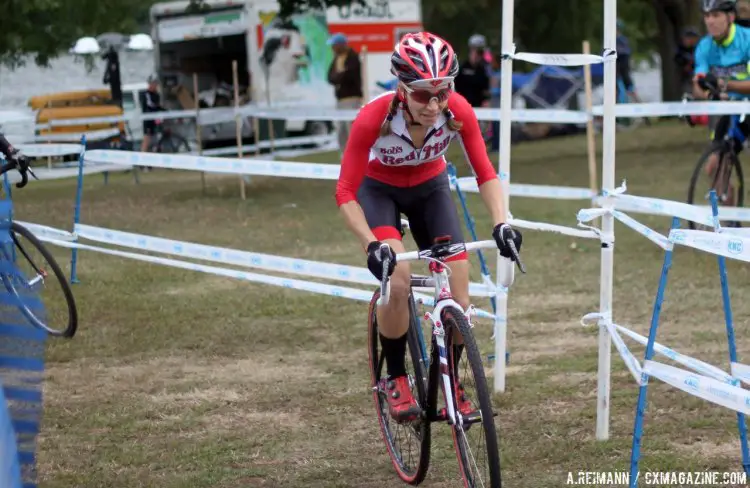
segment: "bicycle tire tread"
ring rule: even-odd
[[[482,416],[482,427],[485,432],[485,437],[487,444],[487,457],[490,473],[490,488],[502,488],[501,471],[497,429],[494,423],[494,413],[492,409],[492,404],[479,349],[469,324],[464,314],[451,307],[446,307],[443,311],[444,323],[453,322],[461,334],[464,342],[464,353],[471,367],[474,376],[477,398]],[[461,464],[460,453],[456,444],[456,453]],[[451,374],[453,374],[453,365],[450,364]],[[457,438],[454,432],[454,444]],[[450,313],[450,317],[444,316]],[[451,335],[448,331],[447,336]]]
[[[78,321],[77,309],[72,291],[65,276],[56,260],[44,245],[30,230],[16,222],[11,222],[11,226],[10,231],[22,236],[31,243],[31,245],[37,249],[50,266],[55,276],[63,291],[68,309],[68,323],[66,328],[61,331],[55,331],[47,330],[51,335],[72,338],[77,331]]]

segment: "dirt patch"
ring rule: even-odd
[[[283,361],[270,361],[266,359],[241,359],[232,361],[218,358],[214,361],[192,360],[187,358],[165,357],[146,360],[131,364],[101,365],[87,360],[49,368],[47,378],[51,386],[46,394],[51,401],[67,401],[83,398],[93,398],[104,395],[109,396],[118,391],[141,392],[150,394],[155,401],[178,401],[182,399],[229,400],[242,398],[241,389],[247,389],[248,385],[276,383],[283,381],[301,381],[327,377],[331,374],[304,361],[304,357],[293,364]],[[217,387],[200,388],[186,392],[164,392],[165,388],[173,389],[185,385],[234,385],[238,390]]]
[[[706,441],[698,441],[687,444],[676,442],[669,443],[676,451],[682,454],[704,459],[723,458],[733,458],[737,456],[741,453],[740,440],[730,441],[717,443]]]
[[[212,292],[234,289],[243,285],[232,278],[207,275],[199,272],[191,272],[190,277],[186,283],[164,289],[163,293],[167,295],[197,296],[204,295],[208,289]],[[219,263],[209,263],[210,266],[223,267],[227,265]],[[242,270],[253,271],[249,267]]]

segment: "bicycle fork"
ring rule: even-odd
[[[437,362],[439,376],[444,396],[445,407],[445,415],[438,414],[438,420],[447,420],[450,425],[463,425],[463,417],[456,414],[455,405],[455,397],[453,389],[453,366],[449,362],[449,357],[446,342],[446,331],[441,318],[443,309],[448,306],[462,312],[468,320],[474,307],[470,307],[469,311],[463,312],[461,307],[451,298],[445,298],[437,304],[433,313],[425,313],[425,319],[430,320],[432,324],[433,335],[438,354]]]

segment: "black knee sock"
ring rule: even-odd
[[[405,362],[405,357],[407,341],[406,334],[397,339],[391,339],[379,334],[382,348],[382,353],[385,358],[387,369],[387,373],[389,377],[393,378],[406,375]]]

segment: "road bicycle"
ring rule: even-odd
[[[745,115],[728,115],[729,122],[725,137],[719,141],[712,141],[710,146],[700,157],[691,177],[688,191],[687,204],[708,205],[710,191],[715,189],[720,205],[742,207],[744,203],[744,178],[738,154],[738,146],[744,144],[746,138],[739,125],[744,121]],[[701,87],[709,91],[711,100],[716,101],[720,100],[720,93],[715,83],[701,81]],[[707,175],[711,181],[710,186],[704,191],[698,190],[698,183],[702,175]],[[709,172],[707,166],[712,155],[716,155],[716,167]],[[724,222],[725,227],[740,227],[740,222]],[[691,221],[687,223],[691,229],[695,229],[697,224]],[[688,116],[685,120],[692,126],[692,120]],[[685,101],[691,97],[684,97]]]
[[[10,267],[11,271],[4,267],[0,267],[0,280],[10,295],[11,299],[22,314],[33,326],[44,330],[51,335],[70,338],[75,335],[78,323],[77,307],[72,292],[60,267],[50,252],[34,234],[24,226],[12,221],[10,225],[9,232],[12,243],[0,243],[0,260],[17,264],[19,253],[31,267],[31,273],[22,272],[17,266]],[[28,297],[37,295],[46,284],[49,274],[47,269],[51,270],[57,282],[62,289],[67,307],[67,322],[65,328],[55,329],[49,325],[47,318],[38,316],[35,307],[31,307]],[[23,188],[28,182],[27,172],[36,177],[26,163],[19,167],[18,161],[14,159],[0,166],[0,175],[16,168],[21,175],[21,181],[15,184],[17,188]],[[33,259],[31,253],[34,249],[40,253],[47,266],[37,260]],[[28,246],[22,242],[28,241]]]
[[[424,260],[429,262],[430,276],[411,275],[411,288],[434,288],[435,308],[423,316],[431,323],[432,341],[429,356],[425,343],[413,293],[409,297],[410,324],[407,334],[407,351],[412,360],[407,360],[407,373],[412,392],[422,411],[422,416],[413,422],[399,423],[390,418],[387,400],[387,378],[384,358],[381,354],[376,312],[376,305],[388,303],[390,289],[387,272],[383,277],[380,288],[374,292],[370,305],[368,323],[369,362],[371,374],[371,386],[382,434],[392,463],[399,477],[408,484],[418,485],[425,479],[430,459],[431,422],[446,422],[451,428],[459,466],[465,487],[501,487],[501,472],[498,443],[490,394],[486,380],[480,352],[472,332],[471,318],[473,305],[466,312],[452,297],[449,284],[450,268],[445,263],[445,259],[463,252],[497,248],[494,240],[459,243],[450,243],[450,236],[437,239],[431,249],[397,254],[396,261]],[[456,392],[471,403],[471,411],[461,411],[456,400]],[[508,240],[516,263],[525,274],[525,268],[512,241]],[[438,404],[438,389],[442,389],[442,409]],[[470,434],[477,434],[480,442],[471,441]],[[401,441],[405,435],[409,438],[408,444],[403,447]],[[389,262],[386,256],[382,269],[388,270]],[[454,342],[458,338],[463,339],[463,346]],[[412,454],[411,446],[416,446],[417,452]]]

